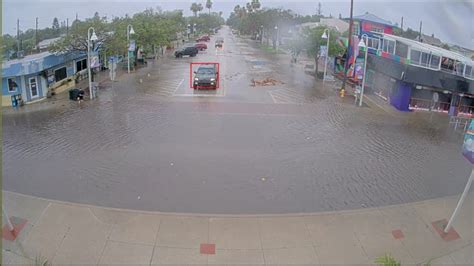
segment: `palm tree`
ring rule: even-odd
[[[198,12],[201,12],[203,9],[203,7],[201,3],[200,3],[196,6],[198,6]]]
[[[251,13],[252,11],[252,7],[251,3],[246,3],[246,7],[248,12]]]
[[[239,13],[241,7],[239,6],[241,5],[236,5],[234,8],[234,13],[237,14]]]
[[[203,7],[201,3],[197,4],[199,3],[192,3],[191,7],[190,8],[190,9],[193,13],[195,17],[197,16],[198,12],[202,11],[203,9]]]
[[[258,1],[260,0],[252,0],[251,3],[252,8],[253,10],[257,10],[260,9],[261,5],[262,4]]]
[[[213,4],[211,0],[207,0],[206,3],[205,7],[206,5],[206,7],[209,11],[209,16],[211,13],[212,4]]]
[[[198,10],[199,12],[199,7],[197,3],[192,3],[190,9],[193,13],[196,18],[197,15]]]

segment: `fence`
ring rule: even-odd
[[[412,110],[422,110],[440,112],[448,112],[450,107],[450,103],[448,102],[440,102],[434,103],[430,100],[415,98],[411,98],[410,102],[409,107]]]

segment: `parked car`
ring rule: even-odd
[[[192,57],[196,56],[198,53],[198,49],[196,47],[192,46],[193,47],[186,47],[176,50],[174,54],[176,58],[178,58],[182,57],[186,55],[188,55]]]
[[[201,38],[196,39],[196,42],[206,42],[210,41],[210,37],[208,35],[204,35],[204,36],[199,37]]]
[[[193,73],[195,74],[193,84],[193,88],[196,89],[217,89],[218,75],[219,74],[216,70],[216,66],[214,65],[202,65]]]
[[[224,41],[222,37],[218,37],[215,42],[215,46],[217,49],[217,47],[221,48],[223,47],[223,43]]]
[[[203,43],[198,43],[193,46],[198,49],[200,51],[206,50],[207,48],[207,44]]]

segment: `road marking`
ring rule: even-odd
[[[180,83],[178,84],[173,93],[173,95],[177,93],[176,92],[181,86],[184,81],[184,79],[181,79]]]
[[[274,103],[285,104],[302,104],[310,102],[303,96],[294,91],[287,89],[277,89],[279,90],[269,91],[269,92],[274,102]]]
[[[181,97],[223,97],[226,95],[220,94],[213,94],[215,95],[209,94],[198,94],[194,93],[192,94],[175,94],[172,96]]]

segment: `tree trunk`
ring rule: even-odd
[[[315,56],[315,75],[316,79],[319,79],[319,75],[318,77],[319,71],[319,57],[317,56]]]

